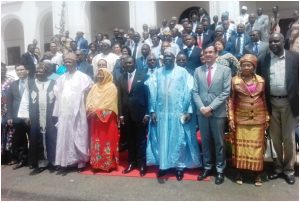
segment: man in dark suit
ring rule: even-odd
[[[76,50],[75,53],[77,57],[77,70],[78,70],[86,74],[93,80],[93,69],[92,65],[91,65],[86,61],[85,60],[85,56],[82,50]]]
[[[187,47],[188,48],[184,49],[184,52],[188,59],[187,67],[194,70],[202,64],[200,59],[201,55],[201,50],[199,47],[195,46],[195,41],[194,37],[190,35],[186,35],[184,39],[184,42]]]
[[[29,70],[29,77],[32,78],[35,76],[36,66],[39,60],[38,56],[34,54],[35,49],[33,44],[29,44],[27,50],[27,52],[22,55],[21,58],[21,64],[25,66],[25,68]]]
[[[275,179],[283,175],[288,184],[294,184],[295,182],[294,169],[296,157],[295,136],[295,129],[298,121],[296,120],[299,116],[299,54],[284,49],[284,38],[282,34],[278,33],[273,33],[269,39],[269,44],[270,52],[266,53],[264,59],[258,63],[257,72],[260,75],[265,79],[266,87],[266,100],[268,109],[271,116],[270,125],[270,134],[273,141],[274,147],[278,157],[275,160],[275,168],[273,173],[269,175],[269,179]]]
[[[24,65],[17,65],[15,68],[16,73],[20,80],[13,81],[8,91],[8,97],[7,95],[8,100],[7,109],[7,124],[15,129],[15,132],[13,136],[12,143],[12,159],[18,163],[14,168],[15,169],[21,168],[27,164],[28,152],[27,139],[26,134],[29,130],[28,126],[29,120],[25,120],[18,117],[19,109],[22,97],[24,93],[28,87],[28,75],[29,71],[25,67]]]
[[[252,54],[257,56],[258,60],[260,60],[262,56],[266,54],[267,51],[269,51],[269,44],[265,42],[261,41],[261,32],[258,30],[253,30],[251,33],[250,38],[251,36],[251,44],[250,42],[247,46],[246,44],[244,52],[246,54]]]
[[[119,110],[120,120],[121,124],[125,124],[126,131],[128,144],[128,160],[129,164],[127,168],[123,171],[124,174],[128,173],[139,166],[140,170],[140,175],[143,176],[146,174],[146,132],[148,120],[149,119],[148,112],[148,93],[149,95],[148,87],[144,83],[147,78],[145,72],[146,71],[136,70],[135,63],[133,57],[129,56],[124,60],[124,65],[126,72],[122,78],[121,82],[119,86]]]
[[[249,35],[245,33],[245,25],[241,23],[238,25],[237,26],[237,34],[235,35],[233,35],[229,38],[228,43],[229,52],[233,54],[237,59],[240,59],[244,54],[244,47],[250,43],[251,41],[250,37]]]
[[[203,20],[203,22],[202,23],[204,32],[202,33],[204,34],[203,39],[203,44],[202,49],[205,49],[208,45],[209,44],[213,42],[214,40],[214,31],[210,30],[209,28],[210,24],[208,20]]]

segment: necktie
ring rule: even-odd
[[[226,43],[227,41],[227,31],[224,31],[224,39]]]
[[[133,77],[132,73],[129,73],[128,76],[128,92],[130,92],[132,84],[132,75]]]
[[[236,46],[236,54],[240,54],[240,50],[242,49],[240,49],[241,43],[241,35],[238,35]]]
[[[210,87],[211,83],[211,71],[212,67],[210,67],[212,66],[208,67],[208,71],[207,80],[208,87]]]
[[[132,57],[133,55],[134,59],[136,59],[136,55],[137,49],[138,44],[136,42],[135,44],[133,53]]]
[[[255,42],[254,51],[257,56],[258,54],[258,44],[259,43]]]
[[[190,48],[188,48],[188,56],[189,58],[192,52],[192,49]]]
[[[21,97],[23,95],[25,88],[25,81],[24,80],[20,80],[20,85],[19,90]]]
[[[198,37],[198,41],[197,41],[199,49],[200,48],[202,48],[202,44],[201,33]]]

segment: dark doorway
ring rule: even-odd
[[[11,47],[7,48],[7,53],[8,65],[15,65],[20,63],[21,52],[20,47]]]
[[[182,14],[181,14],[179,19],[179,23],[181,23],[181,20],[185,18],[191,19],[192,14],[194,14],[194,13],[198,15],[199,17],[199,9],[202,7],[191,7],[182,12]],[[205,12],[206,15],[208,15],[207,11],[203,8]]]
[[[44,43],[44,52],[49,51],[50,51],[50,43]]]
[[[290,25],[293,21],[293,18],[288,18],[284,19],[280,19],[279,22],[280,30],[283,35],[286,36],[288,30]]]

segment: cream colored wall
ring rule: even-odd
[[[299,8],[299,1],[259,1],[255,2],[251,1],[241,1],[240,4],[242,6],[244,5],[248,7],[248,13],[255,13],[256,15],[256,9],[260,7],[264,9],[264,13],[267,15],[272,16],[272,8],[277,5],[278,7],[279,5],[279,10],[280,18],[290,18],[292,14],[292,13],[295,9]]]

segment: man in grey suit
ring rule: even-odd
[[[266,54],[269,50],[269,44],[265,42],[261,41],[261,32],[258,30],[253,30],[250,35],[251,39],[251,44],[250,42],[247,46],[246,44],[244,52],[246,54],[251,54],[256,55],[259,60],[260,60],[262,56]]]
[[[211,172],[213,165],[212,159],[214,159],[211,154],[215,153],[217,175],[215,179],[215,184],[222,184],[224,181],[224,171],[226,164],[224,146],[224,129],[226,114],[226,101],[230,93],[231,83],[231,70],[227,67],[216,63],[217,53],[213,45],[209,45],[204,51],[204,57],[206,64],[196,69],[194,75],[193,99],[197,108],[198,122],[201,135],[203,156],[204,171],[198,176],[198,180],[202,180],[211,174]],[[212,152],[211,144],[214,143],[215,152]]]
[[[261,40],[265,42],[268,42],[269,38],[269,17],[268,15],[264,15],[263,12],[263,8],[258,8],[257,11],[257,17],[256,22],[260,28],[259,30],[262,32],[261,35]]]

